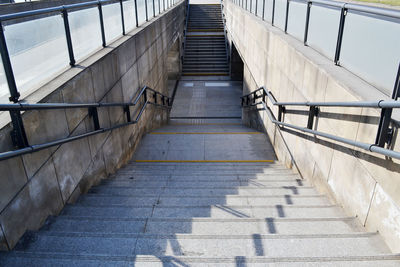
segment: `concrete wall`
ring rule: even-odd
[[[166,122],[168,118],[168,112],[149,105],[138,124],[125,127],[30,154],[0,162],[0,249],[5,250],[13,247],[26,230],[36,230],[41,226],[49,215],[57,215],[66,203],[73,202],[80,194],[85,192],[92,186],[113,173],[131,158],[142,135],[146,132]],[[162,93],[167,94],[167,54],[174,41],[182,35],[184,24],[184,2],[172,9],[131,32],[78,65],[53,80],[25,99],[29,102],[72,102],[76,103],[99,102],[127,102],[134,97],[142,86],[147,85]],[[23,113],[23,120],[30,144],[36,144],[82,133],[95,129],[86,109],[81,110],[33,111]],[[99,108],[100,127],[105,127],[125,121],[125,114],[121,108]],[[0,130],[0,151],[12,150],[12,145],[9,133],[12,128],[8,124]],[[132,108],[133,115],[136,110]]]
[[[326,194],[336,203],[343,206],[348,215],[357,217],[368,231],[379,231],[394,252],[400,252],[400,161],[329,140],[287,129],[280,129],[271,123],[264,111],[244,112],[244,122],[250,126],[266,130],[273,144],[279,160],[295,171],[299,171],[303,177],[309,180],[322,193]],[[376,100],[388,98],[373,87],[343,68],[334,65],[331,61],[292,37],[231,3],[224,1],[224,11],[227,21],[228,37],[235,45],[244,62],[244,94],[264,85],[274,94],[279,101],[343,101]],[[354,140],[370,143],[374,143],[380,114],[379,110],[359,108],[322,108],[315,124],[314,129]],[[292,113],[289,108],[283,121],[305,127],[307,123],[307,110]],[[393,150],[400,151],[400,138],[396,128]],[[398,122],[400,117],[398,112],[393,115]],[[272,109],[277,118],[277,108]]]

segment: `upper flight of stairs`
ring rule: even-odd
[[[183,75],[189,76],[192,75],[229,75],[229,68],[226,47],[226,42],[224,32],[224,28],[221,11],[221,6],[213,4],[211,5],[202,4],[200,5],[190,5],[188,27],[186,36],[185,51],[183,63]]]

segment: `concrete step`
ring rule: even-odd
[[[318,218],[343,217],[344,215],[339,207],[330,205],[324,206],[319,205],[315,206],[306,205],[302,206],[298,205],[291,205],[255,206],[251,207],[247,206],[216,205],[192,206],[179,206],[151,205],[147,206],[129,205],[103,205],[105,206],[96,205],[92,206],[79,203],[73,206],[69,206],[64,209],[62,215],[75,216],[106,217],[111,218],[143,218],[150,217],[173,218],[188,218],[199,217],[222,218],[267,218],[271,217],[288,218]]]
[[[172,234],[219,235],[240,235],[263,234],[282,234],[286,235],[293,234],[341,234],[359,232],[363,232],[364,230],[353,217],[305,219],[300,218],[290,219],[282,218],[248,219],[243,218],[237,219],[227,219],[193,218],[188,219],[180,218],[147,218],[129,219],[86,217],[61,216],[56,220],[47,222],[46,231],[54,232],[73,233],[131,233]]]
[[[126,256],[136,255],[173,256],[218,257],[234,257],[238,255],[255,256],[286,257],[289,250],[291,256],[312,257],[334,257],[386,255],[388,249],[377,234],[366,233],[326,235],[223,235],[201,235],[175,234],[171,235],[135,234],[76,233],[42,233],[31,238],[31,242],[25,246],[17,246],[15,251],[23,250],[27,252],[37,253],[44,252],[61,253],[83,255]]]
[[[400,263],[400,256],[389,254],[384,255],[362,256],[330,257],[265,257],[261,256],[249,257],[242,256],[228,257],[206,257],[174,256],[157,256],[145,255],[123,256],[85,255],[81,255],[61,253],[37,252],[33,253],[27,252],[12,252],[9,257],[5,259],[4,266],[74,266],[79,267],[118,266],[129,266],[133,261],[138,266],[150,266],[154,267],[175,266],[178,261],[180,265],[197,267],[202,266],[218,266],[216,267],[237,266],[243,267],[248,266],[269,266],[284,267],[288,266],[295,267],[335,266],[348,267],[360,266],[367,267],[397,267]]]
[[[290,187],[294,186],[298,187],[305,186],[310,186],[307,182],[299,181],[277,180],[259,180],[255,181],[251,180],[222,180],[204,180],[204,179],[200,181],[196,180],[187,181],[180,179],[171,180],[167,179],[156,180],[156,179],[149,180],[143,179],[127,179],[123,180],[106,180],[101,184],[105,186],[130,187],[141,187],[145,186],[154,187],[160,186],[161,187],[177,187],[175,188],[184,187],[202,187],[209,186],[222,187],[226,186],[231,187],[238,186],[251,186],[263,188],[264,187]]]
[[[89,190],[92,193],[96,193],[120,195],[150,194],[158,194],[162,193],[165,195],[184,195],[189,196],[193,195],[200,196],[213,196],[234,194],[246,196],[251,195],[263,196],[270,195],[318,195],[315,189],[311,187],[298,187],[294,186],[282,187],[265,187],[261,188],[256,186],[231,187],[227,186],[221,187],[182,187],[168,187],[164,188],[156,187],[137,187],[131,188],[108,186],[97,186]]]
[[[158,204],[166,206],[195,206],[216,205],[220,204],[233,206],[238,205],[260,206],[279,205],[302,205],[325,206],[330,205],[329,199],[321,195],[303,196],[294,195],[268,196],[264,197],[260,196],[239,196],[235,195],[215,196],[207,196],[203,197],[195,196],[174,196],[154,195],[120,196],[97,194],[88,193],[81,197],[78,202],[84,205],[98,206],[111,205],[153,205]]]

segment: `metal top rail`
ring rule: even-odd
[[[389,148],[393,139],[394,129],[390,127],[392,108],[400,108],[400,101],[396,101],[397,95],[393,94],[393,100],[389,100],[349,102],[281,102],[277,101],[271,92],[264,87],[261,87],[248,94],[242,96],[241,98],[243,107],[247,108],[256,106],[261,104],[266,112],[269,118],[273,123],[282,127],[286,127],[294,129],[340,142],[373,152],[381,154],[391,158],[400,159],[400,152],[394,151],[383,147],[387,144]],[[356,141],[331,134],[313,130],[314,122],[314,117],[317,117],[319,112],[319,107],[357,107],[378,108],[382,109],[376,137],[375,143],[371,144]],[[308,119],[307,126],[303,127],[285,122],[283,121],[282,114],[286,112],[285,106],[301,106],[310,107],[308,114]],[[267,99],[269,99],[272,105],[278,106],[278,120],[267,105]],[[256,102],[256,100],[262,98],[261,102]],[[262,93],[261,95],[257,94],[260,92]]]
[[[0,161],[25,154],[34,152],[54,146],[59,145],[104,132],[109,131],[129,125],[137,123],[141,117],[147,105],[149,104],[164,108],[171,109],[171,98],[160,93],[149,87],[144,86],[137,95],[133,102],[121,103],[86,103],[82,104],[68,103],[47,103],[29,104],[25,103],[9,104],[0,104],[0,110],[7,110],[11,112],[16,110],[20,111],[25,110],[62,109],[85,108],[89,108],[89,116],[93,118],[94,130],[86,133],[59,139],[40,144],[29,145],[23,127],[22,120],[19,134],[16,146],[19,146],[19,149],[12,151],[0,152]],[[101,128],[97,112],[97,108],[106,107],[114,107],[117,106],[123,107],[126,114],[126,122],[122,123],[106,128]],[[131,115],[129,107],[137,105],[137,104],[142,97],[144,102],[138,113],[138,114],[134,120],[131,119]],[[149,101],[147,93],[148,91],[152,93],[153,98],[153,102]],[[161,103],[158,103],[157,97],[161,96]],[[15,127],[13,131],[17,131]]]
[[[56,12],[60,12],[64,10],[94,6],[98,6],[100,4],[104,4],[118,2],[120,1],[116,0],[98,0],[96,1],[92,1],[80,3],[65,5],[54,7],[39,9],[34,10],[15,13],[9,14],[5,14],[0,16],[0,22],[27,17],[32,16],[50,13]],[[122,1],[126,1],[128,0],[124,0]]]
[[[308,101],[302,102],[280,102],[276,101],[271,94],[271,93],[266,90],[264,86],[250,93],[242,96],[242,99],[252,95],[256,92],[263,91],[268,97],[271,101],[273,105],[282,106],[305,106],[312,107],[310,106],[319,107],[323,107],[321,106],[328,107],[358,107],[381,108],[400,108],[400,101],[390,100],[366,101],[353,101],[347,102],[343,101],[343,102],[338,101],[334,102],[312,102]]]

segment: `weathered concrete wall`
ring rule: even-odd
[[[131,158],[141,137],[145,132],[166,122],[168,118],[168,112],[150,105],[146,109],[139,123],[30,154],[0,162],[0,249],[12,248],[26,230],[36,230],[42,225],[48,216],[58,214],[66,203],[74,201],[79,194],[87,191],[90,187],[114,172]],[[25,99],[29,102],[71,102],[76,103],[99,102],[127,102],[134,97],[142,86],[147,85],[162,93],[167,94],[167,55],[172,45],[182,34],[184,26],[184,2],[131,32],[89,58],[83,62],[79,62],[79,66],[70,69]],[[23,113],[23,120],[30,144],[36,144],[86,132],[95,129],[86,109],[81,110],[33,111]],[[126,120],[122,108],[99,108],[100,127],[106,127]],[[12,149],[9,133],[11,125],[6,125],[0,132],[0,152]],[[132,115],[137,111],[132,107]]]
[[[244,113],[244,121],[251,126],[266,130],[273,144],[278,158],[289,167],[296,169],[322,192],[330,196],[333,201],[343,206],[349,215],[357,217],[369,231],[379,231],[394,252],[400,252],[400,161],[329,140],[287,129],[280,129],[271,123],[264,111],[253,111]],[[336,66],[329,60],[310,48],[276,28],[229,2],[224,2],[224,10],[227,21],[228,37],[235,45],[244,62],[244,93],[250,92],[260,86],[266,86],[280,101],[339,101],[378,100],[388,98],[373,87],[344,69]],[[370,143],[374,143],[380,114],[378,110],[359,108],[322,108],[315,124],[314,129],[354,140]],[[288,109],[283,121],[306,127],[307,123],[307,111],[293,113]],[[400,151],[400,138],[397,130],[394,142],[394,150]],[[399,120],[399,114],[395,113],[394,118]],[[272,109],[277,118],[277,108]]]

